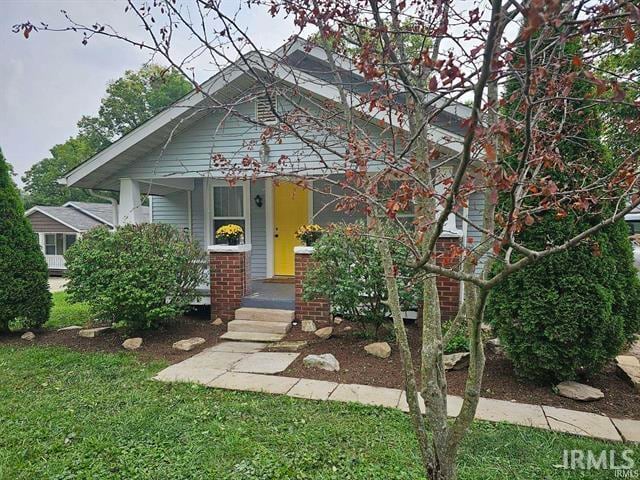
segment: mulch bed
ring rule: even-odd
[[[380,359],[367,354],[362,348],[373,341],[359,334],[359,326],[346,321],[339,325],[334,325],[334,335],[327,340],[319,340],[314,334],[302,332],[299,324],[294,326],[285,340],[307,340],[310,344],[302,350],[300,357],[281,375],[349,383],[365,384],[395,388],[404,388],[399,355],[393,343],[391,356],[387,359]],[[49,330],[35,331],[36,339],[31,342],[20,339],[20,333],[0,335],[0,345],[29,346],[62,346],[85,352],[102,352],[113,353],[125,351],[121,344],[127,338],[137,336],[143,337],[143,346],[134,353],[141,361],[164,360],[172,364],[179,362],[219,342],[219,337],[226,332],[226,325],[216,326],[211,324],[208,311],[204,309],[197,314],[184,317],[169,323],[159,330],[127,335],[120,331],[108,331],[93,339],[79,337],[76,331],[57,332]],[[608,415],[617,418],[627,418],[640,419],[640,397],[629,384],[617,376],[613,365],[585,382],[604,391],[605,398],[595,402],[580,402],[558,396],[547,386],[542,386],[520,381],[514,376],[511,362],[504,357],[487,352],[487,358],[482,390],[483,397],[535,404],[541,404]],[[331,353],[339,360],[341,368],[339,373],[304,367],[302,360],[307,354]],[[450,394],[462,395],[467,370],[446,372]],[[190,337],[202,337],[207,341],[190,352],[183,352],[172,348],[173,342]],[[415,364],[419,358],[419,328],[409,324],[407,328]],[[345,330],[349,325],[352,330]]]
[[[360,336],[358,325],[344,321],[341,325],[334,325],[334,335],[326,340],[319,340],[313,334],[302,332],[300,325],[294,326],[286,340],[307,340],[311,343],[302,350],[302,354],[282,375],[308,378],[346,383],[366,384],[394,388],[404,388],[399,351],[391,341],[392,353],[388,359],[382,359],[371,356],[364,351],[364,346],[374,341]],[[594,402],[580,402],[556,395],[549,386],[542,386],[519,380],[515,377],[511,362],[502,355],[495,355],[487,351],[487,355],[481,395],[485,397],[531,404],[539,404],[607,415],[617,418],[627,418],[640,419],[640,394],[636,393],[632,387],[616,374],[615,365],[610,365],[601,373],[587,379],[585,383],[602,390],[605,395],[604,399]],[[340,372],[330,372],[304,366],[302,360],[307,354],[323,354],[332,353],[340,363]],[[448,371],[446,375],[450,394],[463,396],[466,370]],[[407,325],[408,335],[415,365],[419,362],[420,342],[420,332],[417,324]],[[345,331],[346,326],[352,326],[351,331]]]
[[[141,361],[164,360],[172,364],[182,361],[219,342],[219,337],[226,332],[226,325],[215,326],[211,324],[208,310],[203,309],[191,315],[183,317],[167,323],[161,329],[152,331],[126,333],[122,331],[107,331],[94,338],[87,338],[79,337],[76,330],[58,332],[54,330],[34,330],[36,337],[34,341],[29,342],[20,338],[22,333],[0,334],[0,345],[13,345],[22,347],[31,345],[44,346],[61,346],[84,352],[122,353],[127,351],[122,347],[122,343],[126,338],[137,337],[143,338],[143,344],[135,353]],[[205,339],[205,343],[188,352],[172,349],[173,342],[192,337],[201,337]]]

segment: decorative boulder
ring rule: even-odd
[[[300,341],[282,341],[273,343],[267,346],[266,351],[278,351],[295,352],[300,350],[304,348],[308,345],[308,341],[302,340]]]
[[[31,341],[33,341],[36,337],[34,333],[30,331],[26,331],[21,337],[21,339]]]
[[[84,327],[81,326],[74,325],[70,326],[64,327],[57,329],[58,332],[69,331],[73,331],[80,330]]]
[[[339,371],[340,367],[339,363],[335,356],[331,354],[324,354],[320,355],[310,355],[306,356],[303,360],[303,364],[308,367],[312,367],[321,369],[329,371]]]
[[[143,339],[139,337],[134,337],[136,338],[129,338],[125,340],[122,344],[123,348],[127,349],[128,350],[136,350],[140,348],[143,342]]]
[[[468,367],[469,363],[469,352],[461,352],[443,356],[445,370],[460,370]]]
[[[504,351],[501,345],[500,339],[498,338],[494,338],[489,340],[486,342],[486,348],[491,352],[495,354],[502,354]]]
[[[212,325],[217,326],[222,325],[224,323],[223,320],[219,317],[212,322]]]
[[[312,320],[302,320],[302,324],[301,327],[303,332],[314,332],[318,329],[317,328],[315,324]]]
[[[185,339],[175,342],[172,347],[175,349],[185,351],[190,351],[196,347],[206,342],[205,338],[199,337],[192,337],[194,338]]]
[[[631,383],[631,384],[640,393],[640,361],[637,357],[629,355],[620,355],[615,359],[618,370],[621,376]]]
[[[604,395],[602,391],[596,388],[587,385],[572,381],[563,381],[556,386],[557,393],[562,396],[568,398],[581,401],[592,401],[604,398]]]
[[[78,331],[78,336],[86,338],[93,338],[111,329],[111,327],[96,327],[98,328],[83,329]]]
[[[332,335],[333,331],[333,327],[325,327],[315,331],[315,335],[321,339],[323,339],[323,340],[327,339]]]
[[[342,323],[344,319],[343,318],[339,316],[335,316],[333,319],[334,324],[338,325]]]
[[[390,345],[386,342],[376,342],[365,346],[364,349],[367,353],[376,357],[384,359],[388,358],[391,354],[391,349]]]

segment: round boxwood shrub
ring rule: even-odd
[[[69,280],[67,291],[72,301],[89,303],[93,315],[100,321],[120,325],[132,330],[153,328],[186,312],[197,297],[197,288],[205,279],[206,257],[200,246],[185,234],[166,224],[124,225],[113,231],[101,226],[87,233],[68,250],[65,256]]]
[[[640,282],[634,269],[628,229],[624,222],[620,221],[597,234],[592,239],[568,251],[550,256],[510,276],[490,293],[485,316],[494,327],[519,376],[542,382],[549,382],[575,379],[599,371],[605,363],[613,358],[640,327]],[[584,229],[585,225],[577,221],[559,221],[548,216],[522,239],[528,245],[539,248],[542,242],[568,237]]]
[[[18,329],[36,328],[44,324],[48,319],[51,306],[51,296],[48,286],[48,268],[36,235],[33,231],[30,223],[24,214],[24,208],[17,189],[10,176],[8,165],[0,149],[0,283],[0,331],[6,331],[11,328]]]
[[[390,312],[386,304],[387,292],[381,258],[374,238],[368,235],[366,227],[361,223],[353,224],[333,224],[314,244],[313,265],[307,273],[304,283],[304,297],[309,300],[315,298],[327,298],[334,313],[342,315],[367,327],[371,327],[372,333],[377,335],[379,327],[390,318]],[[409,256],[407,250],[400,244],[395,244],[393,250],[394,261],[398,268],[398,276],[401,305],[404,310],[416,309],[420,286],[408,282],[413,273],[403,265]]]

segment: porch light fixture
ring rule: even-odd
[[[254,198],[255,205],[259,208],[262,207],[263,203],[263,200],[261,196],[260,195],[256,195]]]

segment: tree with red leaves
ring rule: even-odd
[[[230,98],[209,94],[206,84],[193,83],[208,99],[202,107],[242,120],[261,130],[260,142],[239,158],[212,149],[211,169],[224,169],[230,180],[284,175],[311,189],[321,184],[333,187],[323,191],[337,210],[363,212],[368,216],[369,234],[375,237],[383,262],[389,304],[403,367],[407,398],[426,476],[434,480],[457,478],[456,459],[460,444],[474,417],[479,398],[485,361],[480,329],[489,292],[509,276],[542,259],[577,246],[640,204],[640,162],[637,148],[629,150],[612,171],[602,172],[579,156],[565,157],[558,145],[565,136],[565,113],[594,105],[639,108],[638,99],[628,98],[620,85],[637,84],[637,78],[623,78],[623,73],[606,72],[601,59],[614,52],[623,52],[636,40],[640,10],[632,1],[484,0],[475,3],[441,0],[247,0],[233,12],[223,0],[128,0],[126,12],[143,26],[137,36],[126,36],[111,25],[82,25],[65,12],[67,24],[60,27],[22,23],[14,28],[28,38],[40,30],[79,32],[85,45],[98,36],[120,40],[162,58],[191,78],[193,60],[205,56],[229,78],[241,72],[252,84]],[[314,34],[315,41],[304,48],[324,58],[322,79],[305,72],[289,58],[287,46],[271,53],[260,50],[259,33],[245,30],[241,15],[246,8],[267,8],[273,17],[289,18],[302,34]],[[400,309],[397,271],[391,251],[399,242],[411,253],[405,261],[422,291],[423,332],[420,359],[412,358]],[[451,424],[447,419],[447,388],[442,348],[459,325],[466,326],[470,347],[470,360],[461,412]],[[543,216],[567,217],[571,212],[593,219],[584,229],[564,240],[534,248],[519,242],[522,234]],[[440,275],[462,282],[464,295],[457,315],[446,329],[441,316],[436,279]],[[457,222],[477,232],[477,241],[440,252],[435,248],[442,232]],[[271,112],[268,123],[245,113],[236,106],[258,97],[264,98]],[[303,146],[295,153],[272,158],[271,149],[291,139]],[[183,57],[174,46],[178,32],[186,32],[195,46]],[[498,100],[506,79],[515,79],[515,92],[507,101]],[[573,86],[578,81],[591,83],[594,94],[575,96]],[[518,102],[517,115],[509,115],[501,106],[506,102]],[[398,213],[412,208],[416,216],[409,226]],[[471,200],[483,206],[479,216],[468,215]],[[509,197],[508,210],[496,212],[498,199]],[[572,182],[557,182],[549,172],[563,172]],[[565,45],[576,38],[578,47],[568,56]],[[457,135],[440,127],[455,122]],[[386,236],[391,224],[400,232],[396,236]],[[499,273],[492,275],[494,263],[502,262]],[[637,130],[637,118],[625,126]],[[419,375],[414,375],[414,362],[420,362]],[[516,133],[522,143],[511,144]],[[420,408],[420,394],[424,402],[424,415]]]

